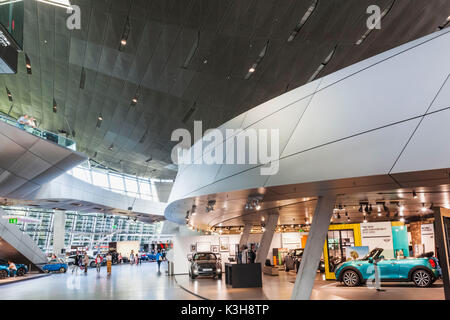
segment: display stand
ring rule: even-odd
[[[249,288],[262,287],[262,275],[261,264],[259,263],[244,264],[226,263],[225,266],[225,281],[227,285],[230,285],[234,288]]]

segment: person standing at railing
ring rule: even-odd
[[[24,115],[20,117],[17,121],[19,125],[19,126],[21,129],[25,129],[25,125],[28,125],[29,120],[28,115]]]
[[[35,120],[37,120],[33,117],[31,117],[28,122],[27,125],[33,128],[36,128],[36,125]]]

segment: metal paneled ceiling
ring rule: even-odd
[[[193,132],[193,120],[202,120],[204,129],[215,127],[267,100],[306,83],[334,49],[334,54],[318,75],[320,77],[391,48],[433,32],[445,23],[450,13],[450,2],[446,0],[263,0],[71,0],[72,4],[80,6],[82,15],[81,30],[69,30],[66,26],[67,13],[62,9],[32,1],[25,1],[24,51],[31,59],[32,75],[27,74],[24,54],[20,56],[18,75],[2,75],[0,82],[12,92],[14,103],[11,115],[17,117],[26,113],[36,117],[40,127],[52,131],[65,130],[70,134],[74,131],[78,149],[104,165],[125,173],[162,178],[174,178],[177,172],[164,168],[171,163],[170,154],[175,143],[170,141],[171,132],[178,128],[186,128]],[[355,44],[366,31],[367,6],[378,4],[382,10],[391,8],[381,22],[381,30],[373,30],[359,46]],[[313,3],[316,7],[291,42],[288,39]],[[120,52],[120,42],[128,16],[130,31],[126,47]],[[249,70],[267,44],[267,49],[253,74],[246,80]],[[0,111],[8,112],[10,105],[6,93],[0,95]],[[131,106],[136,93],[140,96],[137,105]],[[103,119],[99,129],[96,124],[100,113]],[[57,113],[53,113],[53,98],[57,104]]]

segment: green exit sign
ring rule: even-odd
[[[115,225],[113,225],[113,229],[117,229],[117,226]]]
[[[9,223],[12,224],[17,224],[18,220],[17,218],[11,218],[10,220],[9,218]]]

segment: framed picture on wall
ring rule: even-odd
[[[195,252],[196,250],[196,245],[195,244],[191,244],[190,249],[191,252]]]
[[[212,245],[211,248],[212,252],[215,253],[219,253],[219,245]]]
[[[196,246],[197,252],[210,252],[211,250],[211,243],[209,242],[197,242]]]
[[[220,251],[223,252],[228,252],[229,250],[229,239],[227,238],[222,238],[221,236],[220,241]]]

